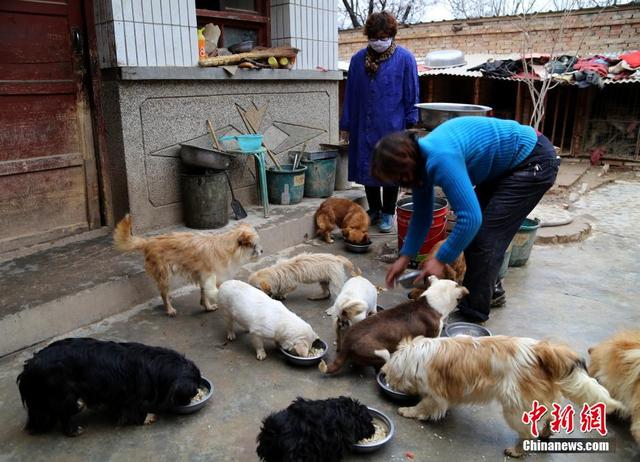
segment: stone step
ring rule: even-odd
[[[3,261],[0,265],[0,357],[132,308],[158,295],[157,287],[145,274],[142,255],[136,253],[124,254],[117,252],[113,247],[110,235],[103,236],[43,250],[33,254]],[[254,225],[260,234],[265,256],[314,238],[314,214],[323,199],[304,199],[301,203],[291,206],[270,206],[270,217],[263,218],[261,206],[246,207],[249,215],[244,221]],[[355,188],[350,190],[336,192],[335,197],[343,197],[362,202],[364,198],[364,190]],[[220,233],[235,226],[237,222],[233,218],[226,227],[210,232]],[[185,281],[175,277],[173,289],[185,288]],[[152,234],[187,230],[184,226],[159,231]]]

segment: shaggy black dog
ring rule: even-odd
[[[257,452],[259,457],[266,462],[337,462],[342,460],[344,450],[349,448],[351,444],[373,435],[375,430],[367,407],[348,397],[341,397],[315,401],[298,398],[286,409],[272,414],[263,420],[261,431],[257,439],[258,443]]]
[[[119,343],[88,338],[70,338],[55,342],[35,354],[33,358],[25,362],[24,369],[17,379],[22,401],[28,412],[27,430],[34,434],[51,430],[59,420],[63,433],[69,436],[77,436],[84,430],[72,421],[72,416],[78,413],[85,407],[103,407],[117,419],[118,424],[143,424],[149,412],[161,412],[177,405],[186,405],[197,392],[201,377],[200,371],[194,363],[175,351],[159,347],[152,347],[137,343]]]

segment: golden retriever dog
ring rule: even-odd
[[[297,285],[301,283],[308,284],[319,283],[323,291],[318,295],[309,297],[310,300],[321,300],[329,298],[332,292],[337,293],[341,290],[349,275],[353,276],[360,275],[360,270],[355,267],[352,262],[343,256],[321,253],[302,253],[291,258],[282,260],[271,266],[254,272],[249,277],[248,282],[274,298],[279,299],[285,299],[288,294],[296,289]]]
[[[258,234],[250,225],[242,223],[235,228],[219,235],[185,232],[179,232],[147,238],[132,236],[131,232],[132,224],[131,218],[128,214],[117,225],[113,235],[116,248],[122,251],[139,251],[144,254],[146,272],[157,284],[168,316],[173,317],[177,314],[169,299],[170,279],[172,274],[182,275],[201,288],[201,304],[207,312],[215,310],[217,287],[224,281],[233,277],[242,266],[253,259],[257,259],[262,253]]]
[[[341,228],[344,239],[352,243],[363,244],[370,242],[368,231],[370,220],[368,215],[362,207],[354,202],[346,199],[338,198],[329,198],[322,203],[316,212],[315,217],[315,221],[318,228],[317,234],[324,238],[326,242],[330,243],[334,242],[331,233],[337,226]]]
[[[442,279],[447,279],[452,280],[462,285],[466,271],[466,263],[464,253],[461,253],[455,261],[451,264],[446,264],[445,267]],[[420,297],[424,291],[428,288],[428,280],[426,277],[418,286],[411,290],[409,294],[409,298],[414,300]],[[441,240],[434,245],[430,252],[429,256],[436,255],[438,251],[445,241],[446,240]]]
[[[386,350],[375,351],[386,362],[382,369],[390,386],[395,390],[414,395],[420,395],[421,400],[416,406],[398,408],[399,415],[422,420],[438,420],[444,417],[449,407],[464,404],[482,404],[497,400],[502,406],[503,415],[509,426],[518,433],[520,438],[532,438],[531,427],[521,421],[524,413],[530,411],[534,400],[550,409],[564,397],[581,407],[586,403],[594,404],[600,402],[606,404],[608,414],[620,409],[622,404],[610,396],[607,390],[587,374],[584,362],[571,348],[561,344],[527,338],[500,336],[475,338],[467,336],[448,338],[428,338],[420,336],[412,340],[404,339],[392,355]],[[551,411],[544,415],[544,427],[541,433],[542,438],[550,436]],[[522,443],[505,450],[506,456],[519,457],[523,455]]]
[[[612,397],[622,402],[627,408],[618,413],[623,417],[631,419],[631,433],[636,442],[640,445],[640,330],[620,332],[612,337],[589,349],[590,361],[588,369],[591,376],[598,380],[610,393]]]

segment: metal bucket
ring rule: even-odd
[[[228,209],[229,205],[227,193],[228,189],[224,172],[209,174],[181,174],[181,186],[184,222],[187,227],[197,229],[213,229],[225,226],[228,222]]]
[[[492,109],[491,107],[480,105],[452,103],[422,103],[414,105],[420,110],[420,125],[428,130],[432,130],[445,121],[462,116],[487,116]]]

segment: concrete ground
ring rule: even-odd
[[[395,438],[386,448],[370,456],[348,455],[346,461],[402,461],[409,450],[414,453],[416,461],[435,460],[503,460],[502,449],[514,443],[516,436],[505,423],[497,405],[454,407],[441,422],[419,422],[402,418],[396,413],[397,405],[379,394],[372,369],[347,368],[337,377],[323,377],[316,368],[303,369],[288,365],[275,348],[267,349],[267,360],[258,363],[246,335],[240,334],[235,342],[226,343],[221,313],[203,313],[195,289],[176,296],[177,319],[166,318],[158,300],[70,334],[108,339],[135,341],[175,348],[194,360],[215,386],[214,398],[201,412],[188,416],[165,416],[149,427],[116,427],[100,414],[87,412],[79,417],[87,432],[78,438],[67,438],[58,433],[30,437],[22,430],[25,418],[15,381],[22,364],[36,349],[30,349],[0,360],[0,404],[4,423],[0,428],[0,461],[108,461],[185,460],[256,461],[255,442],[263,416],[287,406],[297,395],[312,399],[349,395],[392,416],[397,426]],[[535,247],[528,264],[522,268],[510,268],[506,278],[507,306],[494,311],[486,326],[495,334],[556,338],[569,343],[584,355],[591,345],[621,329],[640,326],[640,311],[638,307],[640,262],[640,213],[635,205],[640,194],[639,182],[608,185],[584,196],[576,206],[593,217],[594,232],[587,240],[574,244]],[[627,423],[608,420],[609,436],[615,440],[615,453],[591,455],[530,455],[526,461],[615,461],[638,460],[640,452],[630,438]],[[333,340],[331,325],[324,313],[330,302],[309,301],[305,298],[318,288],[305,285],[291,295],[285,304],[309,322],[324,339]],[[381,284],[387,267],[372,254],[349,256],[375,284]],[[330,246],[314,242],[288,249],[280,254],[289,255],[303,251],[343,253],[340,240]],[[389,307],[405,299],[404,291],[396,290],[380,294],[380,304]],[[276,256],[269,256],[255,266],[267,266]],[[379,242],[389,238],[378,236],[373,239]],[[577,430],[572,436],[582,436]]]

